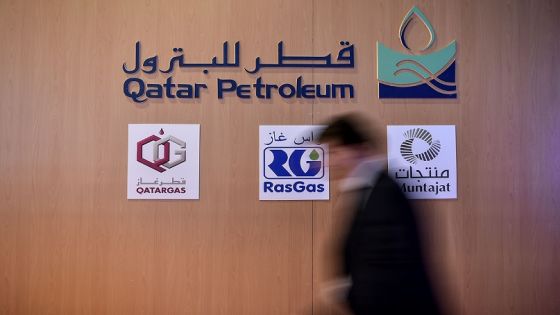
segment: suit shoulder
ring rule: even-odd
[[[404,195],[401,190],[398,184],[394,179],[389,176],[387,172],[382,172],[378,177],[376,184],[373,186],[376,188],[381,188],[385,190],[389,190],[392,191],[398,195],[402,196],[404,199]]]

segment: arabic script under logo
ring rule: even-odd
[[[173,136],[169,136],[162,138],[156,135],[152,135],[137,142],[137,161],[161,173],[186,161],[186,150],[185,152],[186,144],[185,142]],[[144,158],[144,146],[152,142],[152,161]],[[175,161],[170,161],[171,142],[176,144],[180,148],[174,151],[177,158]],[[163,157],[160,157],[160,146],[163,146]],[[162,128],[159,133],[161,135],[165,134]]]
[[[439,140],[433,140],[431,133],[424,129],[420,128],[415,128],[405,132],[403,136],[407,139],[401,143],[400,152],[403,158],[411,164],[416,164],[418,160],[425,161],[431,161],[438,155],[441,149],[441,145]],[[414,148],[418,146],[427,146],[428,148],[418,153]]]
[[[406,15],[400,27],[399,35],[402,46],[408,50],[409,54],[400,53],[389,48],[378,42],[377,47],[378,56],[377,65],[380,98],[457,98],[457,92],[455,74],[456,41],[452,41],[446,47],[428,54],[423,53],[432,46],[436,37],[435,32],[430,22],[419,8],[413,7]],[[406,30],[415,16],[423,22],[430,34],[430,40],[424,48],[418,51],[414,51],[409,47],[405,37]]]

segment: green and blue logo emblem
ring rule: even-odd
[[[401,99],[412,98],[428,99],[437,98],[448,98],[453,99],[457,98],[457,91],[455,73],[456,41],[452,41],[446,47],[431,53],[424,53],[434,44],[436,37],[433,27],[422,11],[415,6],[405,15],[399,31],[399,35],[402,46],[408,50],[408,54],[395,51],[377,41],[377,66],[379,86],[379,98],[397,98]],[[415,16],[422,21],[430,33],[430,39],[428,43],[423,49],[416,51],[410,48],[405,39],[405,31]]]

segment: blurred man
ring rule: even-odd
[[[346,298],[347,305],[355,315],[426,314],[440,314],[427,274],[423,260],[418,226],[412,208],[398,186],[386,173],[385,161],[374,138],[367,130],[365,121],[355,113],[334,118],[322,133],[320,142],[329,144],[329,167],[334,173],[343,174],[344,178],[340,188],[345,196],[351,196],[352,202],[346,205],[350,215],[340,252],[340,280],[347,276],[350,280]]]

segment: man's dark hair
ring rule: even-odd
[[[376,148],[377,143],[373,138],[368,129],[366,120],[354,113],[350,114],[346,114],[335,117],[328,123],[326,128],[324,129],[319,138],[319,143],[330,142],[334,142],[340,145],[346,146],[357,145],[365,145],[373,149]]]

